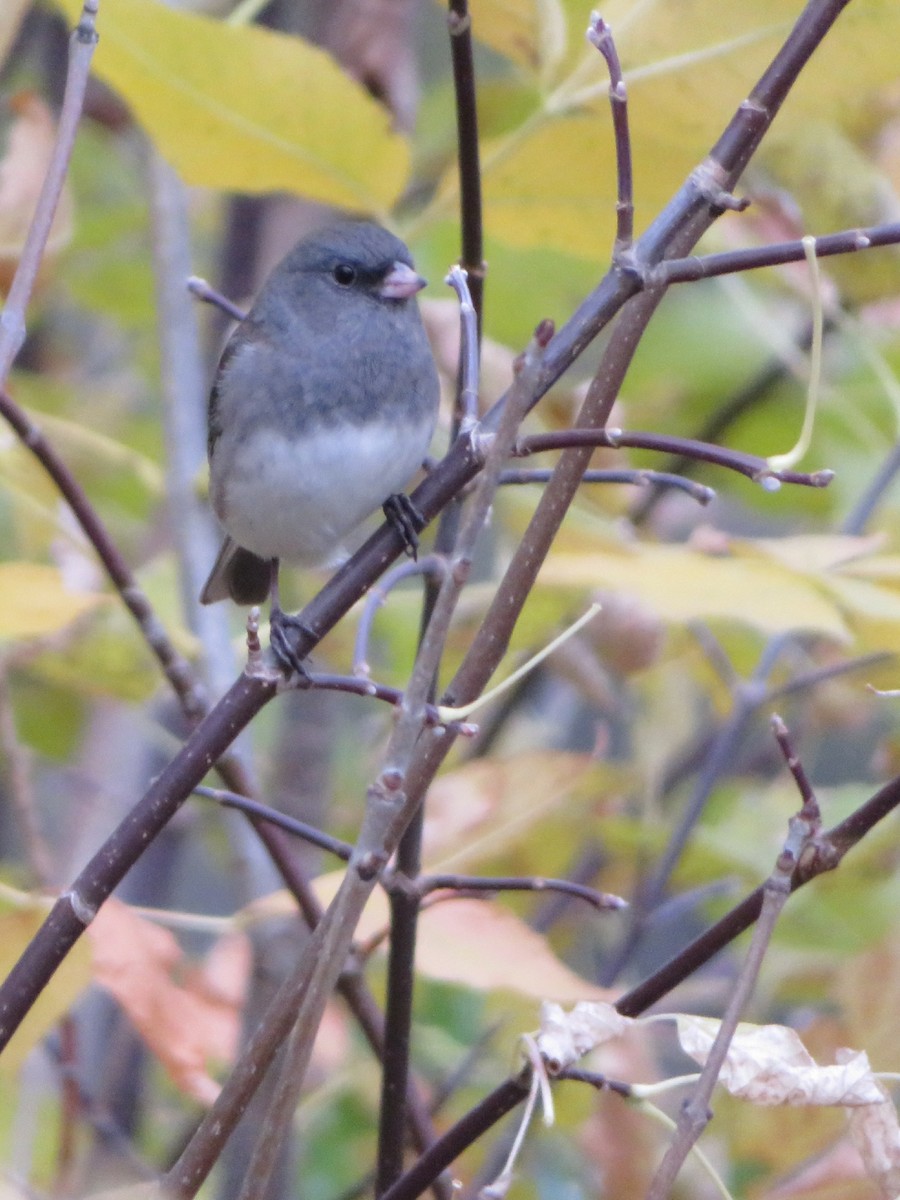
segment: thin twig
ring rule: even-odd
[[[446,560],[442,555],[430,554],[415,561],[407,559],[398,564],[385,574],[380,581],[372,586],[367,593],[357,628],[354,647],[352,674],[367,679],[371,670],[368,661],[368,643],[376,612],[385,602],[390,591],[405,579],[418,575],[440,579],[446,569]]]
[[[530,1083],[530,1070],[503,1082],[471,1109],[436,1141],[429,1151],[425,1154],[381,1196],[380,1200],[413,1200],[428,1188],[433,1180],[467,1149],[511,1111],[524,1101],[528,1094]]]
[[[778,714],[772,714],[771,723],[774,736],[785,759],[787,765],[795,781],[803,803],[804,809],[812,811],[813,807],[818,811],[816,799],[812,787],[801,761],[794,748],[784,721]]]
[[[579,898],[600,911],[618,911],[628,906],[622,897],[610,893],[606,893],[566,880],[533,876],[529,877],[513,876],[483,877],[447,873],[422,876],[415,885],[420,898],[436,891],[446,889],[467,893],[508,891],[555,892]]]
[[[25,315],[37,277],[65,180],[82,110],[92,57],[98,40],[96,20],[100,0],[84,0],[80,21],[70,36],[67,78],[54,147],[35,211],[6,301],[0,317],[0,387],[4,386],[11,367],[25,339],[26,333]]]
[[[307,1068],[314,1035],[349,948],[362,907],[418,805],[418,798],[407,793],[405,778],[420,738],[424,733],[427,702],[455,608],[470,569],[474,547],[492,503],[502,465],[516,437],[522,416],[531,403],[538,378],[542,352],[552,334],[552,326],[544,322],[536,332],[491,446],[457,545],[450,570],[443,580],[384,759],[384,768],[369,790],[361,832],[340,891],[316,931],[314,941],[322,931],[322,945],[311,947],[290,983],[302,996],[270,1107],[246,1175],[241,1200],[253,1200],[267,1184],[275,1164],[278,1147],[293,1114]],[[199,1150],[207,1163],[212,1149],[227,1135],[221,1110],[229,1108],[229,1081],[169,1178],[181,1192],[190,1177],[192,1194],[202,1180],[197,1170],[185,1167]]]
[[[703,506],[710,503],[716,494],[713,488],[678,475],[641,468],[628,469],[589,469],[582,475],[582,484],[630,485],[642,488],[656,486],[682,490]],[[552,476],[553,468],[537,468],[533,469],[504,469],[499,483],[503,486],[547,483]]]
[[[459,382],[457,400],[458,432],[466,433],[476,424],[478,417],[479,359],[478,317],[469,287],[467,273],[460,266],[453,266],[444,281],[454,288],[458,295],[461,327],[459,370]]]
[[[792,241],[707,255],[668,260],[655,269],[660,281],[669,284],[685,283],[718,276],[803,261],[806,256],[802,238]],[[850,229],[814,238],[814,251],[817,258],[841,255],[897,244],[900,240],[900,221],[863,228]]]
[[[356,675],[346,675],[317,672],[310,672],[301,680],[295,685],[305,690],[312,689],[356,695],[381,701],[397,709],[403,705],[405,693],[399,688]],[[477,734],[477,725],[463,720],[447,720],[438,707],[429,703],[425,706],[424,717],[426,725],[432,727],[443,725],[454,730],[457,734],[468,737]]]
[[[733,764],[738,749],[745,736],[750,721],[769,695],[765,683],[785,645],[785,638],[772,638],[764,649],[750,679],[737,681],[733,694],[731,711],[718,729],[707,750],[690,795],[661,856],[648,875],[641,880],[636,891],[631,912],[632,921],[620,945],[610,952],[602,974],[603,982],[608,986],[612,984],[630,959],[644,935],[647,918],[659,904],[694,830],[699,822],[718,782]]]
[[[585,1083],[599,1091],[610,1091],[627,1099],[632,1096],[632,1086],[626,1082],[612,1079],[602,1074],[572,1067],[568,1067],[559,1072],[555,1078],[561,1080]]]
[[[606,62],[610,77],[609,95],[615,141],[617,184],[617,227],[613,257],[613,262],[625,266],[633,241],[633,175],[626,86],[610,25],[596,12],[591,15],[587,36],[589,42],[597,48]]]
[[[193,788],[193,794],[214,801],[223,807],[232,808],[265,821],[335,856],[344,861],[348,861],[352,853],[352,845],[331,836],[311,826],[260,802],[227,790],[201,786]]]
[[[703,422],[694,440],[704,443],[718,444],[737,420],[764,400],[776,385],[786,377],[790,369],[784,354],[777,354],[766,363]],[[650,490],[649,494],[638,499],[631,509],[630,520],[637,526],[646,520],[665,494],[668,484],[661,483]],[[676,454],[663,464],[665,471],[680,477],[691,464],[691,458]],[[811,343],[812,330],[809,324],[795,339],[795,351],[807,352]],[[826,321],[826,334],[834,327]]]
[[[415,983],[415,951],[420,903],[413,889],[395,888],[390,895],[390,942],[387,967],[385,1018],[385,1049],[380,1096],[375,1183],[376,1195],[384,1191],[401,1173],[404,1161],[406,1116],[404,1098],[408,1090],[412,1018]],[[460,344],[457,371],[456,396],[450,432],[451,443],[476,431],[480,368],[479,322],[470,291],[466,271],[454,266],[446,279],[459,297]],[[419,650],[431,623],[447,577],[451,555],[457,550],[463,501],[458,496],[443,510],[435,540],[435,551],[444,563],[443,573],[426,577],[419,633]],[[419,805],[403,834],[396,851],[396,873],[411,882],[420,872],[424,823],[424,805]],[[481,248],[480,195],[476,188],[462,196],[463,258]],[[472,85],[471,41],[466,30],[461,35],[461,76],[454,56],[454,70],[458,88]],[[475,114],[461,111],[474,102],[474,96],[457,92],[461,139],[476,134],[470,125],[464,135],[462,127]],[[477,182],[477,138],[467,153],[467,171],[474,171]],[[429,708],[437,696],[437,668],[428,693]],[[478,273],[479,286],[484,274]]]
[[[884,499],[900,471],[900,441],[897,441],[885,458],[883,462],[841,527],[841,532],[853,536],[861,536],[865,531],[876,510]]]
[[[103,566],[176,694],[187,719],[194,722],[206,711],[205,695],[189,663],[177,651],[106,527],[82,488],[42,431],[5,391],[0,388],[0,413],[52,479],[101,561]]]
[[[774,471],[765,458],[731,449],[672,435],[638,431],[625,431],[615,428],[601,429],[572,429],[532,435],[520,439],[516,446],[515,456],[522,457],[551,450],[565,449],[577,446],[619,448],[624,447],[650,450],[679,455],[692,460],[703,461],[735,471],[758,483],[767,491],[778,490],[782,482],[812,487],[826,487],[834,477],[833,471],[825,469],[809,473],[801,473],[790,470]]]
[[[202,301],[212,305],[234,320],[239,322],[245,319],[247,312],[214,288],[205,280],[196,276],[189,276],[186,283],[189,292]]]
[[[461,264],[469,280],[479,336],[482,322],[484,281],[486,269],[483,246],[481,178],[475,79],[471,25],[472,21],[467,0],[449,0],[448,25],[455,98],[460,192]]]
[[[711,1117],[710,1099],[742,1014],[753,992],[778,919],[791,892],[793,877],[805,849],[819,833],[819,813],[815,798],[805,799],[801,811],[790,820],[787,836],[772,872],[764,886],[760,915],[755,926],[750,947],[698,1081],[681,1109],[674,1137],[655,1174],[647,1194],[647,1200],[667,1200],[682,1165]],[[779,718],[775,736],[790,749],[787,732]]]

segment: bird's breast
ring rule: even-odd
[[[339,553],[343,539],[392,494],[403,489],[425,458],[433,430],[433,414],[427,420],[341,423],[290,438],[279,428],[257,426],[238,440],[219,439],[211,464],[211,490],[213,505],[226,531],[241,545],[264,558],[276,557],[303,564],[326,561]]]

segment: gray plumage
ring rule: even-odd
[[[273,569],[278,560],[312,564],[335,557],[345,536],[409,481],[427,453],[436,420],[439,392],[437,375],[414,295],[425,283],[415,274],[406,245],[383,228],[366,221],[343,221],[304,238],[270,274],[245,320],[236,328],[223,353],[209,401],[210,496],[216,513],[228,536],[200,598],[207,604],[230,596],[240,603],[261,603],[268,593]]]

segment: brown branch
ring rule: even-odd
[[[660,265],[654,278],[667,284],[694,282],[723,275],[804,261],[808,254],[801,239],[764,246],[670,260]],[[900,221],[864,228],[850,229],[814,238],[814,253],[817,258],[848,254],[897,244],[900,240]]]
[[[599,50],[607,65],[610,77],[609,97],[611,106],[615,145],[617,181],[617,228],[613,258],[616,263],[625,263],[625,256],[632,246],[634,206],[633,201],[633,178],[630,134],[629,130],[626,86],[620,62],[610,26],[599,14],[595,13],[591,17],[587,34],[588,40]]]
[[[192,723],[206,712],[205,695],[189,663],[177,652],[109,532],[78,482],[41,430],[4,390],[0,390],[0,414],[9,424],[27,448],[41,464],[69,506],[122,600],[134,619],[177,697],[186,716]]]
[[[777,490],[781,483],[815,487],[827,487],[835,475],[828,469],[809,473],[773,470],[765,458],[735,450],[673,435],[605,428],[601,429],[572,429],[532,435],[519,439],[515,452],[517,457],[572,447],[615,448],[623,447],[650,450],[717,465],[741,474],[769,490]]]

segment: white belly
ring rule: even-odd
[[[222,525],[236,542],[263,558],[280,558],[299,563],[318,563],[337,555],[343,539],[392,494],[401,491],[422,463],[429,446],[433,423],[430,419],[413,432],[406,425],[401,433],[395,425],[342,426],[290,443],[280,434],[260,428],[238,446],[218,446],[211,467],[212,500]]]

